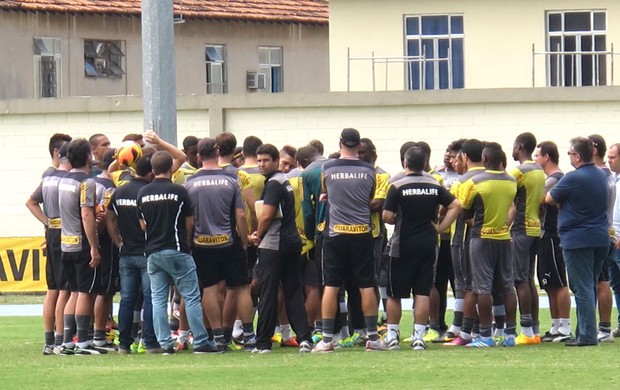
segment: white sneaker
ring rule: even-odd
[[[378,339],[373,341],[369,339],[366,343],[366,351],[382,351],[387,350],[387,346],[386,346],[384,341],[380,339]]]
[[[416,340],[414,340],[411,344],[411,348],[414,350],[426,350],[427,348],[427,346],[424,340],[418,339]]]
[[[604,342],[614,342],[614,337],[612,333],[610,331],[610,333],[599,331],[597,337],[599,343]]]
[[[388,341],[386,346],[388,350],[398,350],[400,349],[399,342],[398,338],[395,338]]]
[[[334,343],[332,342],[325,342],[324,340],[320,340],[315,346],[312,350],[311,352],[314,353],[329,353],[334,352]]]
[[[311,342],[304,340],[299,345],[299,352],[302,353],[312,352],[313,347]]]

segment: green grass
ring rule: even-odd
[[[620,384],[619,342],[584,348],[567,348],[560,344],[478,350],[431,345],[427,351],[412,351],[403,342],[401,351],[368,353],[359,348],[328,354],[300,354],[295,350],[274,347],[274,353],[267,355],[254,355],[243,352],[231,352],[221,355],[210,356],[182,353],[170,356],[136,355],[123,356],[115,354],[104,356],[42,356],[41,317],[5,317],[1,320],[0,345],[0,375],[4,388],[85,388],[94,389],[135,388],[139,389],[178,388],[248,389],[325,388],[335,389],[434,388],[494,389],[503,388],[615,388]],[[404,313],[403,334],[410,332],[410,313]],[[548,311],[542,311],[541,318],[548,319]]]

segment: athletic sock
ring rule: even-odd
[[[102,347],[100,346],[105,346],[106,342],[106,331],[104,328],[103,330],[99,329],[95,329],[94,332],[94,338],[93,336],[94,345],[97,346]]]
[[[533,322],[533,331],[534,335],[540,335],[540,323],[538,322]]]
[[[233,328],[231,327],[224,327],[224,339],[227,344],[231,343],[232,341],[232,334]]]
[[[424,335],[426,332],[426,324],[414,324],[414,329],[413,336],[414,340],[419,340],[423,339]]]
[[[253,323],[243,323],[242,325],[242,329],[244,342],[249,342],[253,340],[251,339],[255,339],[255,331],[254,333]]]
[[[89,335],[89,329],[91,317],[90,315],[79,315],[75,314],[76,328],[77,326],[78,346],[83,347],[86,342],[90,340]]]
[[[532,315],[530,314],[522,314],[520,317],[521,333],[528,337],[532,337],[534,336]]]
[[[63,341],[63,334],[61,333],[56,333],[55,338],[54,345],[58,346],[62,345]]]
[[[440,322],[436,320],[432,320],[434,321],[430,321],[429,327],[434,330],[438,332],[439,334],[440,330],[441,326],[440,327]]]
[[[44,341],[46,346],[50,346],[54,345],[55,341],[54,336],[54,332],[52,331],[44,331]]]
[[[558,331],[565,335],[569,335],[571,332],[571,323],[570,318],[560,318],[560,325]]]
[[[505,328],[505,334],[508,338],[508,336],[513,336],[513,338],[516,334],[516,323],[506,323]]]
[[[224,334],[225,332],[224,328],[215,328],[217,329],[213,329],[214,337],[214,341],[219,344],[224,344],[226,343]]]
[[[470,340],[472,337],[471,335],[474,324],[474,318],[463,317],[463,325],[461,330],[460,337],[466,340]]]
[[[557,334],[559,330],[560,326],[560,319],[553,319],[552,317],[551,321],[552,325],[550,331],[551,334]]]
[[[366,326],[368,336],[370,341],[376,341],[378,338],[377,326],[377,322],[378,316],[377,315],[374,315],[370,316],[364,316],[364,319]]]
[[[599,327],[598,327],[600,332],[609,334],[610,332],[611,334],[611,322],[601,322],[603,321],[599,322]]]
[[[188,330],[179,330],[178,333],[178,339],[177,339],[179,343],[188,342],[189,340],[190,331]]]
[[[485,338],[489,338],[492,337],[492,324],[480,324],[480,336]]]
[[[64,322],[63,343],[62,344],[66,346],[70,344],[73,345],[72,341],[74,336],[76,332],[76,322],[74,314],[68,314],[64,316]]]
[[[399,324],[389,324],[388,322],[387,327],[387,335],[386,339],[389,341],[400,338],[399,337]]]
[[[214,336],[213,329],[211,328],[206,328],[208,336],[208,340],[212,341],[214,340]],[[189,341],[189,337],[188,335],[188,340],[186,341]]]
[[[326,318],[325,317],[322,321],[322,329],[323,341],[327,343],[332,342],[334,335],[334,333],[335,319],[331,318],[330,319]]]
[[[350,337],[350,333],[349,326],[345,324],[345,325],[342,326],[340,332],[340,339],[343,340],[344,340]]]
[[[238,338],[244,334],[243,329],[242,325],[243,325],[241,320],[235,320],[233,327],[233,336],[234,338]]]

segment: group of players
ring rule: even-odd
[[[86,140],[55,133],[48,144],[53,166],[44,172],[40,184],[25,204],[46,229],[48,290],[44,305],[45,355],[99,354],[115,351],[124,354],[140,351],[168,354],[189,349],[191,336],[194,353],[216,353],[237,349],[269,354],[274,341],[302,352],[330,352],[359,345],[370,351],[399,349],[404,341],[414,350],[425,350],[429,342],[477,348],[562,341],[575,346],[570,323],[570,298],[558,227],[558,207],[544,204],[545,195],[561,180],[558,147],[550,140],[539,144],[530,132],[517,136],[511,156],[520,164],[508,173],[506,155],[499,144],[471,139],[456,140],[447,147],[442,167],[430,168],[430,146],[424,142],[404,142],[399,153],[403,171],[391,176],[376,165],[377,153],[372,141],[351,128],[341,131],[338,152],[323,158],[323,144],[315,140],[298,149],[286,146],[280,150],[251,135],[239,149],[233,133],[223,133],[214,138],[186,137],[181,151],[151,131],[124,137],[141,146],[142,156],[129,166],[120,165],[106,135],[96,134]],[[598,342],[612,341],[610,281],[619,300],[620,272],[614,258],[616,239],[614,227],[615,173],[620,172],[617,144],[607,150],[603,137],[592,135],[593,162],[605,171],[609,184],[609,252],[598,285],[599,311]],[[542,336],[539,327],[536,270],[540,287],[548,293],[553,327]],[[411,337],[400,339],[401,299],[414,296],[414,323]],[[105,335],[112,315],[112,296],[121,291],[118,346]],[[177,341],[172,338],[168,320],[171,285],[179,301]],[[449,328],[445,321],[448,283],[454,292],[454,318]],[[394,224],[394,234],[388,238],[384,224]],[[517,331],[517,305],[520,311],[520,335]],[[141,317],[141,340],[135,333]]]

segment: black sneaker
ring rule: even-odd
[[[554,340],[558,335],[557,333],[554,334],[548,331],[541,337],[541,341],[544,342],[553,342]]]
[[[219,353],[223,353],[226,349],[226,345],[218,345],[218,343],[210,342],[206,344],[201,346],[195,347],[193,349],[194,354],[198,354]]]
[[[52,355],[54,354],[53,349],[54,351],[54,346],[46,345],[45,345],[42,353],[44,354],[42,355]]]
[[[76,345],[74,349],[74,354],[77,355],[96,355],[107,354],[107,351],[102,350],[98,350],[95,346],[89,345],[85,347],[80,347]]]
[[[98,346],[100,345],[95,345],[94,348],[95,348],[99,351],[103,350],[107,352],[103,352],[105,353],[110,352],[114,352],[118,351],[118,347],[112,343],[105,343],[104,345]]]
[[[74,350],[73,348],[69,348],[63,345],[59,345],[61,346],[55,346],[53,350],[53,353],[56,355],[63,355],[65,356],[74,355]]]

